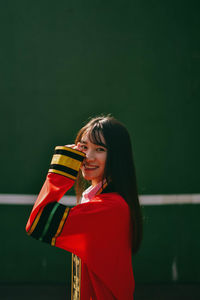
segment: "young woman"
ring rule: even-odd
[[[33,208],[26,227],[28,234],[37,239],[72,252],[72,299],[91,300],[132,300],[134,291],[134,280],[132,268],[132,253],[138,251],[142,237],[142,220],[137,191],[135,171],[132,154],[131,142],[127,129],[117,120],[109,116],[101,117],[93,119],[80,130],[75,141],[75,145],[61,146],[56,147],[46,180]],[[71,209],[58,202],[61,198],[73,185],[76,181],[78,204]],[[84,191],[84,181],[90,182],[90,187]]]

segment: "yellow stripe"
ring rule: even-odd
[[[85,157],[85,153],[84,153],[80,151],[69,147],[61,146],[57,146],[56,145],[55,150],[65,150],[75,153],[84,157]]]
[[[73,300],[73,283],[74,285],[73,275],[74,261],[74,255],[72,252],[72,263],[71,278],[71,300]]]
[[[65,166],[75,170],[78,171],[80,167],[81,163],[81,162],[77,160],[70,157],[68,157],[64,155],[58,154],[54,154],[52,159],[51,164],[57,164]]]
[[[81,259],[76,255],[72,253],[72,269],[71,290],[71,300],[80,300],[81,294]]]
[[[81,294],[81,260],[79,257],[79,300],[80,300]]]
[[[28,235],[32,235],[31,234],[34,230],[37,225],[41,215],[44,208],[42,208],[40,212],[39,210],[39,212],[31,227],[28,233]]]
[[[65,172],[53,169],[49,169],[49,171],[47,172],[54,173],[65,176],[66,177],[70,178],[74,180],[76,180],[76,177],[69,174]]]
[[[68,215],[69,211],[69,207],[66,208],[61,221],[58,227],[58,229],[55,235],[52,239],[51,244],[53,246],[55,246],[55,243],[56,239],[60,233],[64,224],[65,221]]]

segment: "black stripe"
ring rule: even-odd
[[[60,203],[55,213],[54,214],[53,218],[47,232],[43,238],[43,241],[50,244],[52,239],[55,235],[58,229],[60,223],[64,214],[66,207],[65,205],[61,204]]]
[[[47,221],[52,210],[57,203],[58,202],[53,202],[48,204],[47,204],[45,208],[43,210],[39,220],[34,230],[31,234],[31,236],[37,239],[39,239],[41,236]]]
[[[79,171],[77,171],[65,166],[57,164],[51,164],[50,167],[50,169],[54,169],[57,170],[62,171],[75,177],[77,176],[78,172]]]
[[[79,161],[82,162],[84,158],[84,156],[83,156],[80,154],[79,154],[66,150],[57,149],[56,151],[55,149],[55,154],[59,154],[64,155],[68,157],[70,157]]]

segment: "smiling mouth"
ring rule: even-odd
[[[98,166],[94,166],[84,165],[84,169],[87,170],[95,170],[99,167]]]

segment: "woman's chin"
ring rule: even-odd
[[[92,176],[88,176],[88,175],[82,173],[83,178],[88,181],[90,181],[94,178]]]
[[[90,181],[92,185],[94,185],[98,184],[101,180],[98,180],[100,179],[95,177],[89,176],[84,176],[83,174],[83,178],[87,181]]]

